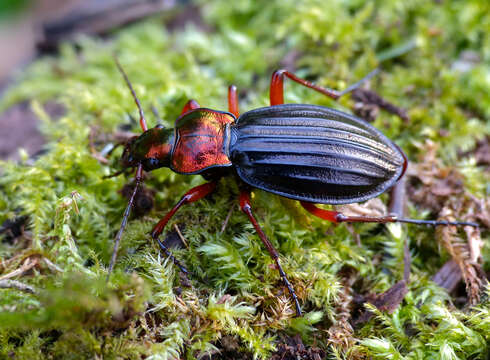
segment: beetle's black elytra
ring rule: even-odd
[[[233,155],[232,161],[240,178],[250,185],[289,198],[305,201],[328,204],[343,204],[363,201],[381,194],[394,184],[403,172],[404,157],[399,149],[377,129],[364,121],[351,115],[325,107],[303,104],[286,104],[256,109],[242,114],[232,128],[233,135],[230,150]]]

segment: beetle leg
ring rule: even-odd
[[[352,91],[357,88],[363,83],[378,73],[378,69],[373,70],[363,78],[343,91],[339,91],[319,86],[298,77],[294,74],[284,69],[280,69],[275,71],[272,75],[270,86],[270,100],[271,106],[275,105],[284,104],[284,92],[283,81],[285,76],[298,83],[321,93],[335,100],[336,100],[343,95]]]
[[[190,99],[185,105],[181,113],[181,115],[182,115],[187,112],[194,109],[200,108],[200,107],[199,103],[195,100],[194,99]]]
[[[229,112],[235,115],[238,119],[239,115],[239,109],[238,102],[237,89],[235,85],[230,85],[228,89],[228,104]]]
[[[287,287],[291,297],[292,297],[295,305],[296,311],[296,316],[301,316],[301,308],[297,296],[282,267],[279,260],[279,255],[277,251],[267,237],[253,215],[250,202],[250,190],[242,190],[240,193],[240,207],[243,212],[247,215],[249,219],[270,255],[275,262],[278,270],[285,286]]]
[[[420,225],[430,225],[435,226],[442,225],[469,226],[478,227],[479,225],[475,223],[469,222],[437,220],[420,220],[416,219],[400,218],[394,215],[390,215],[378,217],[356,216],[351,216],[345,215],[339,212],[321,209],[312,203],[301,201],[303,208],[315,216],[328,221],[336,223],[345,222],[351,222],[349,223],[358,222],[381,223],[394,223],[398,222],[405,223],[410,223]]]
[[[180,269],[183,273],[187,274],[188,272],[182,264],[172,255],[170,251],[159,239],[159,237],[163,231],[165,227],[168,222],[179,209],[183,205],[197,201],[201,199],[209,194],[215,190],[217,183],[216,181],[211,181],[213,182],[206,183],[193,188],[184,194],[183,196],[175,206],[158,222],[152,230],[151,233],[152,238],[157,241],[160,247],[165,253]]]
[[[328,221],[336,223],[345,222],[375,222],[379,223],[396,222],[396,216],[375,217],[357,216],[347,216],[341,213],[336,211],[326,210],[320,208],[313,204],[308,202],[300,201],[303,208],[315,216]]]

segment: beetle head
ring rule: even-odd
[[[120,161],[123,168],[125,169],[134,167],[138,165],[138,162],[133,155],[133,150],[135,141],[138,137],[139,136],[135,136],[131,138],[130,138],[125,145]]]
[[[131,138],[126,145],[121,158],[121,163],[124,168],[137,167],[140,163],[145,171],[150,171],[162,167],[168,167],[170,164],[170,156],[173,144],[173,129],[166,129],[159,125],[144,132],[139,136]]]

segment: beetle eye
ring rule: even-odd
[[[160,129],[164,129],[165,128],[163,124],[157,124],[155,127],[155,128]]]
[[[145,171],[149,171],[157,168],[160,167],[160,162],[158,159],[154,158],[147,158],[149,159],[145,159],[144,164],[143,163]]]

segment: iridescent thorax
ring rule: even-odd
[[[227,155],[230,138],[230,124],[235,123],[235,118],[231,113],[218,111],[205,108],[198,108],[185,113],[176,120],[175,129],[175,142],[173,148],[170,167],[176,172],[186,174],[195,174],[212,167],[231,166],[231,162]]]

